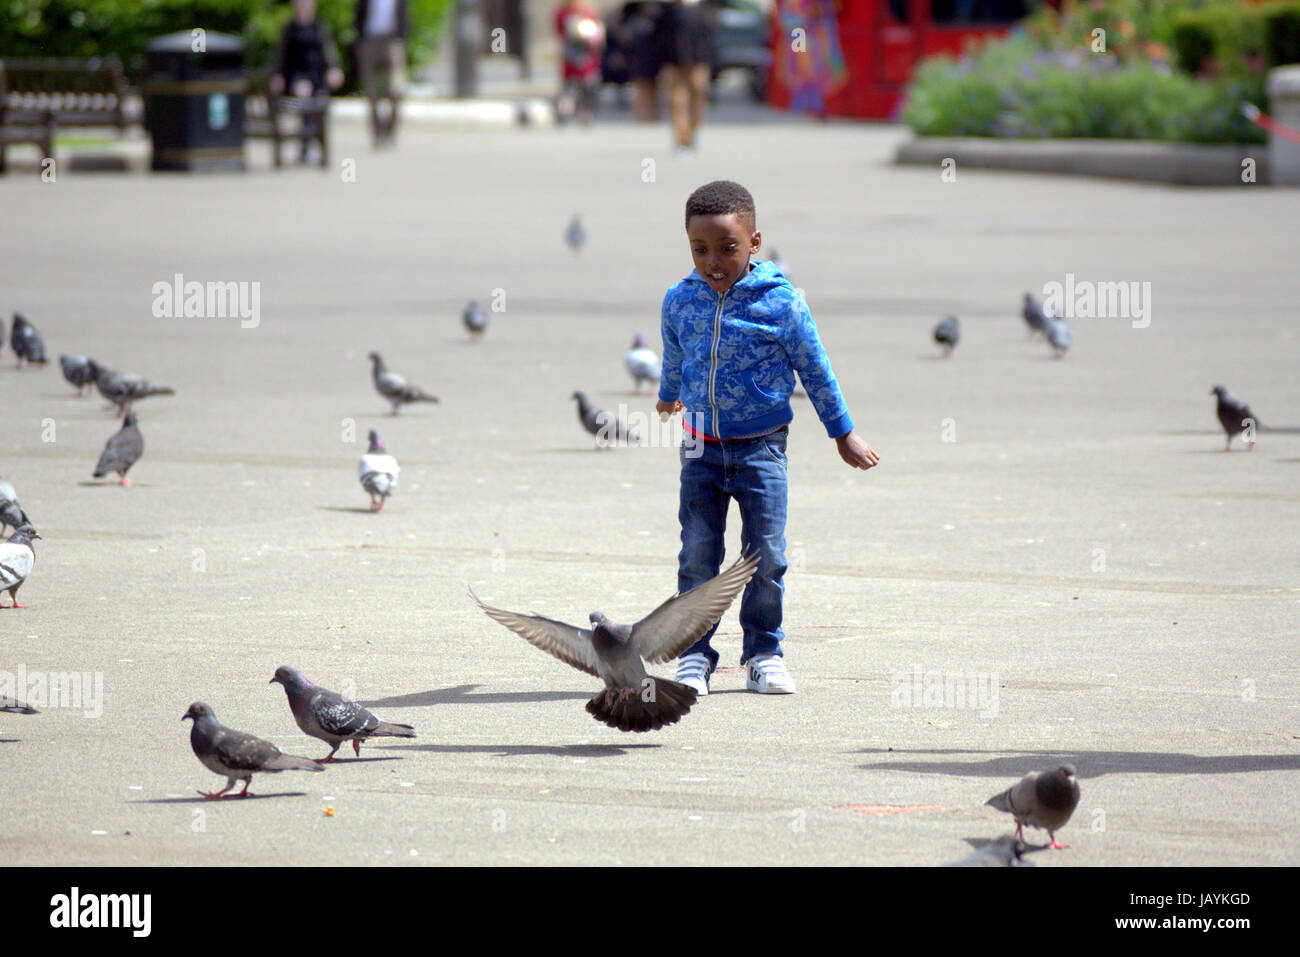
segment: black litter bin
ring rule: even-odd
[[[244,72],[245,44],[239,37],[194,29],[156,38],[146,45],[146,124],[153,140],[152,170],[243,170],[245,76]]]

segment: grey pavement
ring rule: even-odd
[[[127,490],[89,476],[115,422],[98,398],[76,399],[55,368],[14,370],[9,349],[0,354],[0,466],[43,536],[21,610],[0,610],[4,673],[100,675],[103,693],[27,716],[0,714],[0,858],[11,864],[940,864],[1011,828],[984,800],[1030,770],[1073,761],[1083,786],[1080,807],[1040,866],[1300,864],[1297,523],[1300,465],[1295,193],[1265,187],[1197,190],[1049,176],[891,166],[903,129],[846,123],[719,122],[705,129],[697,155],[675,158],[665,129],[620,122],[579,129],[447,129],[411,123],[395,152],[371,152],[359,124],[338,124],[336,167],[271,172],[267,144],[253,144],[246,175],[61,174],[53,184],[17,168],[0,182],[0,310],[25,312],[53,352],[80,352],[177,387],[137,406],[147,449]],[[843,466],[805,399],[797,401],[790,447],[786,653],[799,693],[771,698],[744,692],[736,607],[722,619],[714,692],[673,728],[635,737],[596,724],[582,707],[596,684],[486,619],[468,597],[579,622],[595,608],[616,619],[640,617],[675,588],[678,464],[671,433],[647,447],[595,452],[568,395],[581,387],[599,404],[651,416],[653,399],[634,396],[620,360],[636,330],[656,340],[662,292],[691,268],[681,220],[692,188],[722,176],[753,190],[766,249],[778,248],[810,304],[859,428],[883,459],[869,474]],[[328,749],[299,732],[271,675],[282,663],[418,729],[415,741],[378,741],[321,774],[258,775],[253,799],[205,802],[194,793],[223,784],[192,756],[182,713],[201,699],[227,724],[313,757]],[[1151,282],[1150,326],[1119,318],[1078,318],[1070,356],[1055,362],[1019,319],[1021,294],[1070,273],[1079,280]],[[260,283],[259,319],[155,317],[154,286],[184,280]],[[355,473],[368,428],[378,428],[404,469],[386,512],[371,515]],[[1209,389],[1218,382],[1249,402],[1267,426],[1255,451],[1224,454]],[[443,400],[393,417],[369,383],[369,350]],[[922,685],[972,681],[997,699],[907,701],[917,671]],[[500,303],[484,342],[471,345],[458,322],[465,300]],[[940,360],[929,330],[950,311],[964,322],[955,358]],[[575,257],[561,237],[572,213],[582,212],[591,242]]]

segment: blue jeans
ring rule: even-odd
[[[687,436],[679,452],[682,467],[679,515],[682,545],[679,555],[678,591],[683,593],[717,575],[722,567],[727,513],[732,497],[738,502],[742,525],[742,551],[759,553],[760,562],[741,599],[740,620],[743,630],[742,666],[753,655],[781,654],[783,579],[787,566],[785,555],[785,526],[787,514],[787,470],[786,449],[788,429],[755,438],[714,442]],[[704,653],[710,658],[710,672],[718,666],[719,654],[709,645],[717,624],[683,654]]]

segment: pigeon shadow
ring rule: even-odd
[[[966,843],[975,851],[981,850],[995,843],[1000,838],[989,838],[981,836],[982,837],[966,837],[961,839]],[[1034,845],[1026,843],[1022,841],[1024,848],[1022,854],[1049,849],[1051,843],[1038,845]],[[998,836],[1013,836],[1013,832],[1008,832],[1007,834]]]
[[[133,480],[129,486],[120,486],[119,482],[115,480],[105,480],[103,481],[79,481],[77,484],[82,487],[127,487],[131,488],[142,487],[152,487],[150,483],[140,483]]]
[[[392,756],[384,756],[362,757],[344,758],[336,757],[328,762],[318,761],[322,768],[330,767],[336,765],[359,763],[382,762],[401,760],[402,759],[395,755]],[[377,749],[384,750],[391,750],[380,745]],[[367,745],[374,748],[374,745]]]
[[[1300,754],[1256,755],[1219,755],[1207,756],[1179,753],[1152,752],[1048,751],[1019,751],[988,758],[982,762],[944,761],[909,761],[885,762],[857,765],[860,770],[890,770],[916,773],[1018,779],[1033,770],[1041,770],[1063,762],[1075,764],[1078,779],[1096,778],[1109,774],[1223,774],[1300,770]],[[984,751],[962,750],[923,750],[913,751],[872,748],[856,752],[865,755],[924,755],[987,755]]]
[[[378,514],[368,507],[317,506],[322,510],[358,514]]]
[[[624,745],[513,745],[421,745],[403,749],[442,753],[462,754],[477,753],[496,755],[500,757],[538,755],[549,755],[563,757],[590,757],[594,758],[626,755],[631,750],[657,749],[663,746],[656,743],[636,743]]]
[[[0,744],[9,743],[21,743],[22,739],[10,739],[0,738]]]
[[[592,693],[572,692],[492,692],[480,694],[469,694],[472,690],[483,686],[476,684],[468,684],[392,697],[364,703],[368,708],[422,707],[459,703],[482,704],[515,703],[533,703],[575,700],[589,700]]]
[[[296,797],[308,797],[307,792],[279,792],[281,793],[265,794],[251,793],[242,798],[235,794],[219,799],[210,799],[197,795],[193,797],[169,798],[130,801],[126,803],[161,804],[187,804],[191,803],[210,804],[220,801],[231,801],[237,803],[243,801]]]

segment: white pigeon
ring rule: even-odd
[[[371,496],[371,511],[378,511],[384,509],[384,501],[392,492],[396,485],[400,468],[395,458],[385,450],[381,438],[376,430],[369,430],[369,450],[361,457],[358,468],[359,479],[363,488]]]
[[[629,374],[633,377],[636,393],[640,395],[642,382],[657,383],[660,378],[660,359],[654,351],[646,347],[644,338],[641,333],[636,333],[631,349],[625,356],[625,367]]]
[[[34,564],[34,552],[31,546],[32,538],[41,538],[30,525],[24,525],[15,531],[8,541],[0,545],[0,592],[8,591],[12,599],[12,608],[25,608],[26,606],[19,604],[16,597],[17,591],[32,571]]]

